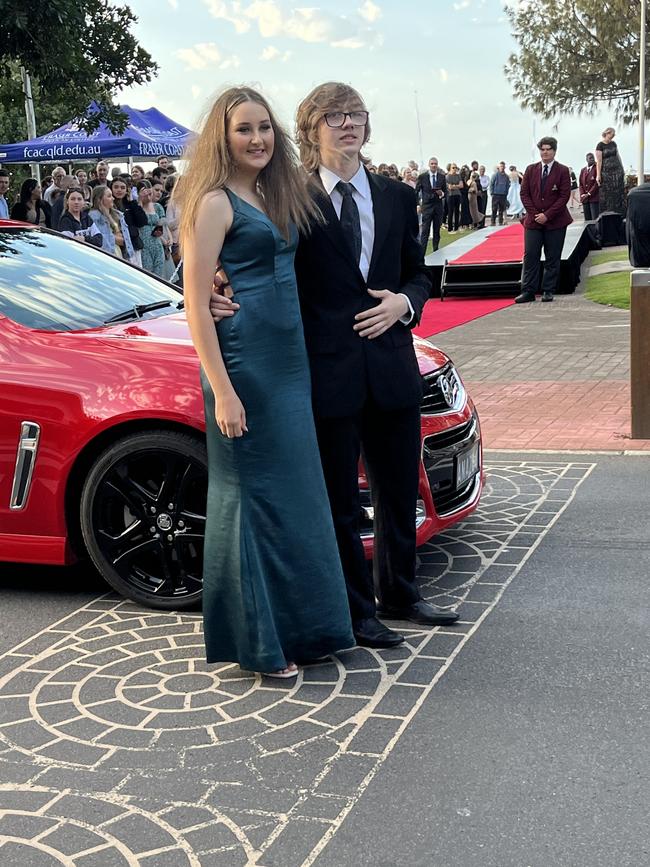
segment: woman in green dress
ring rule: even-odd
[[[217,99],[190,154],[188,168],[173,193],[181,208],[180,234],[184,260],[184,285],[188,323],[202,366],[209,464],[208,506],[204,555],[204,629],[208,662],[237,662],[241,667],[277,677],[295,677],[298,661],[307,661],[354,645],[347,596],[321,467],[311,407],[310,378],[293,265],[299,230],[309,231],[309,219],[318,219],[289,138],[278,124],[265,100],[254,89],[230,88]],[[219,260],[229,277],[235,298],[243,300],[237,317],[222,319],[216,327],[209,309],[214,274]]]
[[[143,246],[141,252],[142,268],[158,276],[163,276],[164,264],[165,259],[162,238],[166,221],[165,212],[161,205],[154,203],[152,185],[147,179],[137,181],[138,203],[147,216],[147,223],[139,228],[140,238]]]

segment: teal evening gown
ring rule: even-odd
[[[245,670],[272,672],[285,668],[289,662],[313,659],[354,645],[346,590],[321,466],[311,406],[310,379],[293,264],[298,234],[293,226],[290,244],[266,215],[228,190],[234,218],[220,254],[240,309],[217,324],[219,344],[231,382],[245,409],[248,433],[228,440],[216,425],[214,396],[203,370],[201,375],[205,401],[209,480],[205,544],[203,608],[207,662],[237,662]]]

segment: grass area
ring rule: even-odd
[[[472,229],[461,229],[455,234],[450,235],[446,229],[442,226],[441,231],[439,250],[452,243],[467,234],[473,231]],[[426,255],[432,252],[432,242],[430,239],[427,246]]]
[[[593,253],[589,262],[590,266],[600,265],[607,262],[620,261],[629,262],[629,257],[627,249],[623,250],[608,250],[606,249]]]
[[[604,274],[588,277],[584,293],[586,298],[597,303],[625,309],[630,309],[630,276],[628,272],[617,272],[609,274]]]

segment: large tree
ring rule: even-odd
[[[2,128],[4,141],[27,137],[23,112],[21,121],[22,92],[18,67],[23,66],[33,79],[38,134],[77,116],[83,128],[90,132],[104,121],[115,134],[123,131],[128,118],[112,103],[111,96],[118,89],[150,81],[159,69],[151,57],[138,43],[130,30],[137,20],[128,6],[117,6],[106,0],[34,0],[18,3],[13,0],[0,0],[0,19],[3,23],[0,44],[0,105],[3,111]],[[84,112],[92,100],[97,100],[98,110],[85,117]]]
[[[604,106],[610,107],[618,121],[630,123],[638,119],[639,48],[640,28],[640,0],[522,0],[505,8],[520,50],[510,56],[505,71],[522,106],[547,119],[563,114],[579,113],[592,114]]]

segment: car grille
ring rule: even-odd
[[[456,487],[456,465],[458,455],[479,442],[480,435],[477,416],[473,416],[468,422],[446,431],[426,437],[423,442],[423,461],[436,511],[441,516],[457,511],[472,501],[476,493],[480,480],[480,471],[460,486]]]
[[[441,369],[422,377],[424,389],[424,393],[421,404],[421,413],[427,415],[435,415],[448,413],[462,408],[465,401],[465,391],[460,378],[452,364],[447,364]]]
[[[365,487],[360,487],[360,502],[361,506],[360,523],[360,534],[362,538],[369,538],[373,536],[374,530],[374,511],[372,507],[370,488]],[[418,499],[416,505],[415,525],[417,529],[422,524],[426,517],[426,508],[423,500]]]

